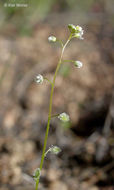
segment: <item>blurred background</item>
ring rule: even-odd
[[[76,69],[72,64],[66,64],[62,65],[57,78],[53,101],[53,114],[65,112],[70,115],[71,122],[64,125],[56,118],[52,119],[49,137],[47,146],[56,145],[60,147],[62,151],[58,156],[48,155],[45,161],[40,184],[40,189],[47,190],[114,190],[114,91],[114,51],[113,46],[114,30],[114,1],[112,0],[49,0],[10,0],[6,3],[14,3],[27,4],[27,7],[5,7],[6,0],[1,0],[0,5],[0,190],[30,190],[34,189],[34,183],[32,176],[34,169],[39,168],[40,160],[47,120],[48,112],[50,89],[49,83],[45,82],[41,85],[37,85],[34,80],[35,76],[39,73],[51,79],[52,79],[60,54],[61,49],[58,44],[49,44],[47,39],[51,34],[64,41],[68,38],[69,32],[67,27],[68,23],[82,26],[84,30],[84,40],[72,40],[66,49],[63,57],[66,59],[80,60],[85,65],[80,69]]]

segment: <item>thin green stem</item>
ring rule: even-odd
[[[70,60],[62,60],[63,64],[65,62],[70,62],[74,63],[76,61]]]
[[[45,156],[45,158],[48,153],[49,151],[50,153],[51,148],[50,148],[46,151]]]
[[[38,181],[37,179],[36,183],[35,190],[38,190],[39,179]]]
[[[52,105],[53,95],[55,83],[56,77],[59,69],[62,63],[62,59],[64,51],[68,43],[72,37],[72,35],[71,33],[68,39],[62,49],[61,55],[57,66],[55,72],[53,79],[53,81],[51,87],[50,99],[49,103],[49,107],[48,120],[46,130],[45,136],[43,149],[41,159],[40,166],[40,170],[42,170],[43,165],[44,161],[46,148],[48,136],[50,125],[51,116],[52,110]],[[39,182],[39,178],[36,182],[36,185],[35,190],[38,190]]]
[[[45,81],[46,79],[52,86],[52,83],[48,78],[44,77]]]
[[[51,115],[51,119],[52,118],[59,116],[61,114],[54,114],[56,115]]]

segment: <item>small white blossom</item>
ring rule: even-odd
[[[79,39],[81,40],[85,39],[81,36],[83,36],[83,30],[82,32],[75,34],[74,38],[75,37]]]
[[[66,122],[67,122],[71,119],[69,119],[69,115],[65,113],[61,113],[58,117],[61,121]]]
[[[82,37],[84,33],[83,29],[81,29],[83,28],[77,25],[76,28],[76,32],[74,36],[77,38],[82,39],[84,38]]]
[[[79,61],[75,61],[74,64],[77,68],[81,68],[83,65],[83,63]]]
[[[40,74],[39,73],[36,77],[36,82],[40,84],[44,83],[43,82],[43,76]]]
[[[48,41],[51,42],[56,42],[56,37],[54,36],[50,36],[49,38],[48,36]]]
[[[77,31],[81,32],[82,31],[82,27],[78,25],[75,27]]]

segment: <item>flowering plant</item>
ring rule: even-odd
[[[70,41],[71,39],[75,38],[79,39],[83,39],[83,31],[82,27],[73,25],[74,24],[69,24],[68,26],[70,33],[68,39],[65,44],[60,40],[59,40],[54,36],[50,36],[48,39],[48,41],[53,43],[58,42],[59,42],[62,47],[62,49],[59,61],[58,62],[54,75],[53,80],[51,81],[40,74],[37,75],[35,80],[38,84],[42,84],[44,80],[47,80],[51,85],[51,89],[49,105],[49,109],[47,125],[46,130],[45,136],[43,149],[41,158],[40,167],[35,170],[33,177],[35,181],[36,185],[35,186],[35,190],[38,190],[39,182],[41,174],[41,171],[43,166],[44,160],[47,154],[48,153],[50,152],[54,154],[57,154],[62,151],[61,150],[58,146],[51,146],[46,152],[46,148],[48,136],[50,126],[50,122],[52,118],[57,116],[62,122],[68,122],[70,120],[69,115],[65,113],[66,112],[60,114],[52,115],[52,105],[53,95],[55,84],[56,77],[60,68],[61,64],[65,62],[69,62],[74,64],[77,68],[81,68],[83,64],[80,61],[66,60],[63,59],[63,54],[65,49],[67,45]]]

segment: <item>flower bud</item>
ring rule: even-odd
[[[39,74],[36,76],[36,83],[42,84],[43,82],[43,76]]]
[[[39,180],[41,173],[41,172],[40,168],[37,168],[34,172],[33,177],[35,181]]]
[[[68,24],[68,27],[71,33],[75,33],[76,32],[76,28],[75,25],[71,24]]]
[[[58,117],[61,121],[66,122],[67,122],[71,119],[69,119],[69,115],[65,113],[61,113]]]
[[[61,149],[60,148],[56,146],[52,146],[49,150],[51,153],[56,154],[60,153],[61,151]]]
[[[54,36],[50,36],[49,38],[48,36],[48,41],[51,42],[56,42],[56,37]]]
[[[74,61],[74,65],[78,68],[81,68],[83,65],[83,63],[79,61]]]

